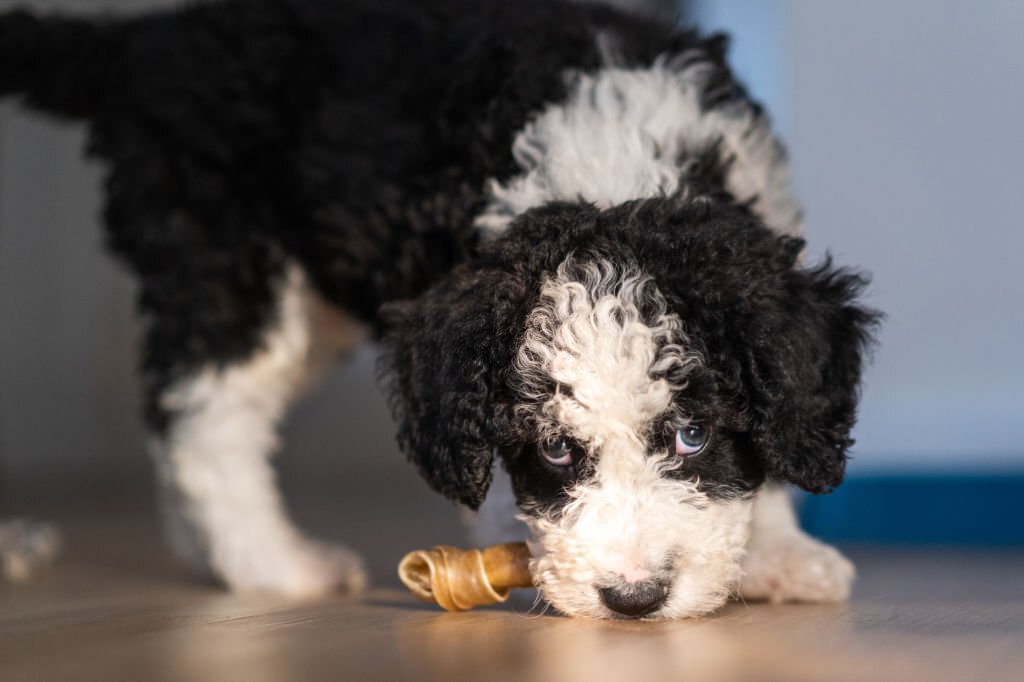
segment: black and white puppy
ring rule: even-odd
[[[674,618],[710,612],[731,596],[830,601],[847,597],[854,570],[841,555],[800,532],[781,483],[820,493],[841,483],[854,420],[862,358],[876,315],[854,303],[865,280],[842,269],[801,264],[801,210],[791,194],[784,154],[763,113],[734,79],[724,61],[725,41],[599,7],[548,0],[227,0],[139,18],[97,21],[13,13],[0,17],[0,95],[20,95],[30,107],[89,122],[91,153],[108,162],[106,218],[110,247],[139,277],[148,419],[169,536],[179,554],[232,587],[306,594],[365,584],[357,555],[312,541],[289,522],[269,463],[280,418],[298,391],[325,363],[369,336],[383,339],[382,373],[398,423],[400,446],[434,489],[476,511],[484,528],[503,529],[516,517],[527,526],[538,585],[547,599],[567,615]]]

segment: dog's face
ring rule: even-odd
[[[523,436],[503,453],[519,503],[531,529],[535,574],[549,600],[563,611],[599,617],[613,615],[672,617],[707,611],[719,606],[737,577],[738,559],[745,543],[749,506],[744,494],[764,476],[744,454],[735,432],[735,416],[716,407],[703,356],[651,276],[635,265],[596,256],[580,260],[570,256],[542,283],[539,300],[528,317],[511,376],[517,399],[513,411]]]
[[[825,266],[809,271],[796,264],[802,241],[772,234],[747,209],[721,197],[645,199],[602,212],[586,205],[553,205],[525,214],[500,238],[418,300],[392,307],[385,316],[392,403],[400,423],[399,442],[435,489],[475,509],[484,500],[496,452],[511,477],[518,504],[531,531],[534,574],[547,599],[565,613],[584,616],[673,618],[703,613],[718,607],[735,587],[748,528],[751,494],[769,477],[820,492],[841,482],[854,416],[862,354],[876,316],[852,303],[863,279]]]

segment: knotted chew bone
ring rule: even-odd
[[[415,595],[428,602],[435,602],[447,611],[460,611],[506,601],[512,588],[533,586],[529,565],[530,553],[525,543],[508,543],[493,546],[483,550],[466,550],[445,546],[411,552],[401,560],[398,570],[401,580]]]

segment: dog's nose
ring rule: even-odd
[[[599,589],[599,595],[603,603],[610,609],[622,615],[632,618],[639,618],[654,612],[664,604],[669,594],[669,587],[667,583],[659,580],[649,580],[620,587],[608,587]]]

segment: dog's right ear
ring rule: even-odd
[[[475,510],[481,505],[491,482],[493,453],[501,436],[500,420],[508,404],[505,373],[511,362],[513,325],[504,323],[512,305],[508,274],[494,269],[475,269],[465,266],[458,268],[417,299],[386,305],[381,312],[385,346],[378,370],[398,426],[398,442],[407,457],[436,491]]]

